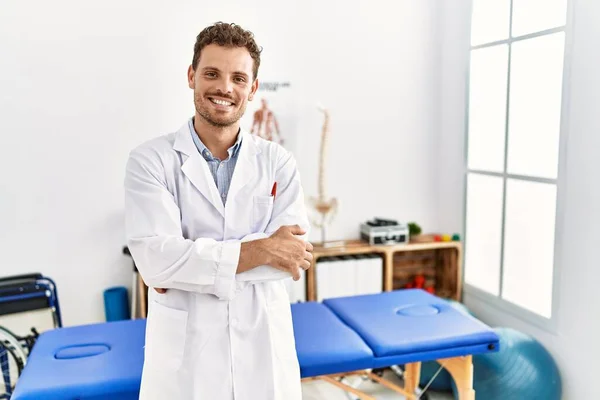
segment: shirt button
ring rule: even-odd
[[[225,196],[227,195],[223,193],[221,196],[223,198],[227,197]]]

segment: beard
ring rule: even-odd
[[[232,125],[239,121],[245,112],[246,106],[246,102],[237,102],[230,96],[225,96],[219,93],[218,97],[227,98],[233,102],[232,111],[224,115],[213,108],[211,100],[207,99],[210,95],[203,96],[201,93],[194,91],[194,101],[196,110],[200,117],[201,117],[212,126],[224,128]],[[235,107],[239,107],[236,110]]]

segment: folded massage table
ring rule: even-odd
[[[374,398],[342,382],[341,377],[360,374],[371,378],[412,399],[419,382],[420,365],[421,361],[438,360],[453,376],[461,399],[473,400],[475,396],[472,386],[472,354],[498,351],[499,338],[490,328],[471,316],[457,310],[444,300],[416,288],[370,295],[329,299],[321,303],[313,302],[292,304],[292,311],[296,346],[303,379],[323,379],[365,399]],[[47,400],[70,399],[93,400],[105,399],[122,400],[138,399],[143,361],[145,319],[113,322],[57,329],[43,333],[38,339],[23,373],[19,379],[12,400],[43,399]],[[405,364],[404,387],[397,386],[372,373],[372,369]]]
[[[373,398],[335,378],[357,374],[366,376],[409,398],[414,398],[420,379],[420,362],[436,360],[445,367],[454,379],[460,400],[476,398],[473,390],[472,355],[499,351],[499,338],[492,329],[473,317],[455,308],[448,302],[419,289],[409,289],[369,295],[328,299],[320,303],[313,302],[294,304],[292,308],[296,347],[301,368],[301,374],[304,379],[323,379],[366,400]],[[405,365],[403,388],[383,379],[368,370],[390,366]]]

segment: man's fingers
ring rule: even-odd
[[[166,293],[167,289],[161,288],[154,288],[155,291],[161,294],[162,294]]]
[[[313,250],[313,246],[310,242],[306,242],[306,250],[310,252],[314,251]]]
[[[294,281],[298,281],[300,278],[300,269],[296,267],[293,267],[291,273],[292,271],[293,279]]]
[[[304,255],[304,259],[310,262],[311,261],[313,260],[313,256],[311,252],[306,251]]]
[[[289,225],[290,232],[295,235],[303,235],[307,232],[298,225],[291,225],[290,227]]]
[[[300,267],[304,270],[305,270],[309,269],[311,264],[310,263],[309,261],[305,260],[304,259],[300,265]]]

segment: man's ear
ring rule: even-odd
[[[248,101],[252,101],[255,94],[259,86],[259,82],[256,78],[252,84],[252,86],[251,91],[248,97]]]
[[[190,89],[194,89],[195,87],[195,80],[194,82],[195,76],[195,72],[191,64],[188,68],[188,74],[187,72],[188,78],[188,85]]]

